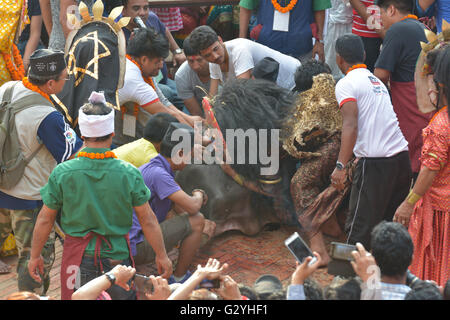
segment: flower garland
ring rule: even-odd
[[[360,68],[367,68],[367,65],[363,64],[358,64],[354,65],[347,70],[346,74],[347,74],[353,70]]]
[[[126,58],[127,58],[139,68],[143,77],[144,81],[148,84],[156,91],[156,88],[153,81],[152,77],[144,77],[142,70],[139,64],[135,61],[134,61],[130,55],[126,54]]]
[[[289,4],[285,7],[281,7],[277,0],[271,0],[271,1],[273,5],[276,10],[282,13],[286,13],[292,10],[295,6],[298,0],[291,0]]]
[[[49,101],[52,102],[50,99],[49,95],[44,92],[35,85],[29,82],[28,77],[23,77],[22,82],[25,87],[31,90],[40,94]]]
[[[15,44],[13,44],[12,49],[13,53],[13,59],[12,58],[11,59],[11,54],[6,53],[2,53],[9,73],[10,73],[12,80],[21,80],[25,77],[25,72],[22,59],[20,52]],[[13,60],[14,59],[15,66],[13,63]]]
[[[401,21],[402,21],[409,18],[413,19],[418,20],[418,17],[417,16],[412,14],[408,14],[408,15],[402,18]]]
[[[101,160],[109,158],[117,158],[117,156],[111,151],[107,151],[104,153],[91,153],[83,152],[83,151],[78,153],[77,157],[84,157],[92,159],[99,159]]]

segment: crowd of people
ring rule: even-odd
[[[122,84],[111,96],[98,85],[72,116],[55,108],[62,90],[73,90],[88,77],[108,77],[106,70],[91,75],[87,69],[73,68],[67,57],[76,27],[71,22],[71,6],[80,4],[76,0],[28,1],[30,24],[18,41],[27,75],[20,81],[11,81],[0,86],[2,109],[0,115],[10,134],[0,138],[2,144],[0,192],[0,246],[13,232],[19,256],[17,268],[19,292],[7,298],[13,300],[45,300],[55,255],[55,224],[64,243],[61,267],[61,299],[166,300],[255,300],[264,299],[311,300],[331,299],[340,300],[401,300],[450,299],[450,174],[449,170],[450,130],[450,45],[450,6],[443,0],[308,0],[286,4],[265,0],[240,0],[237,39],[198,18],[184,30],[180,8],[163,8],[153,11],[147,0],[121,0],[122,12],[113,12],[115,1],[105,1],[104,15],[125,40],[126,56]],[[228,265],[212,259],[192,271],[191,264],[198,250],[215,235],[216,222],[200,212],[210,199],[204,189],[184,190],[176,180],[176,172],[184,170],[194,157],[213,145],[218,137],[204,131],[199,142],[196,138],[195,123],[204,123],[214,128],[225,122],[217,102],[226,106],[227,96],[252,93],[256,96],[249,111],[271,100],[274,113],[282,111],[277,104],[291,106],[307,101],[305,94],[328,79],[332,82],[332,98],[327,97],[324,85],[322,101],[315,100],[317,105],[332,106],[324,114],[339,122],[327,136],[319,132],[320,143],[301,151],[326,153],[328,157],[309,155],[294,164],[301,169],[291,178],[292,217],[301,229],[304,216],[328,195],[341,198],[349,196],[345,227],[346,243],[356,245],[351,264],[356,277],[336,278],[324,289],[310,277],[320,267],[327,266],[331,260],[320,232],[307,236],[315,255],[299,262],[286,289],[275,275],[262,275],[251,288],[237,283],[227,273]],[[134,266],[155,263],[158,275],[138,275]],[[188,149],[179,149],[173,133],[191,137]],[[85,1],[88,13],[80,8],[82,18],[96,12],[99,1]],[[175,268],[167,253],[178,246],[179,254]],[[42,27],[50,35],[47,47],[39,40]],[[420,103],[419,92],[428,92],[427,109]],[[12,268],[0,260],[0,273],[10,273]],[[418,87],[417,77],[424,77],[426,89]],[[229,168],[236,182],[243,177]],[[118,102],[120,110],[112,108],[111,99]],[[305,144],[313,137],[302,134]],[[242,106],[233,111],[237,115]]]

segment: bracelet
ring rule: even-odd
[[[415,205],[417,201],[421,199],[422,196],[421,196],[417,194],[411,189],[406,199],[407,202],[412,205]]]
[[[200,189],[194,189],[192,192],[193,195],[195,191],[196,192],[201,192],[202,194],[202,199],[205,199],[206,197],[206,192],[204,190]]]

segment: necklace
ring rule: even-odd
[[[98,159],[102,160],[108,158],[117,158],[117,156],[111,151],[107,151],[104,153],[95,153],[79,152],[77,156],[78,157],[84,157],[92,159]]]
[[[412,14],[408,14],[408,15],[402,18],[401,21],[402,21],[409,18],[413,19],[418,20],[418,17],[417,16]]]
[[[23,85],[30,90],[31,90],[38,93],[51,102],[49,95],[44,92],[38,87],[34,85],[28,81],[28,77],[24,77],[22,80]]]
[[[4,59],[9,73],[10,73],[12,80],[20,80],[25,76],[25,72],[22,59],[20,52],[15,44],[13,44],[12,49],[13,55],[5,53],[2,53]],[[13,63],[14,60],[15,66]]]
[[[130,55],[126,54],[126,58],[128,59],[138,67],[141,72],[142,76],[144,80],[147,84],[151,85],[152,88],[156,91],[156,90],[152,77],[144,77],[142,70],[139,64],[134,60],[132,58]]]
[[[291,0],[287,6],[285,7],[281,7],[277,0],[271,0],[271,1],[273,5],[276,10],[282,13],[286,13],[292,10],[295,6],[298,0]]]
[[[366,68],[368,67],[364,64],[358,64],[354,65],[347,70],[346,74],[347,74],[351,71],[359,68]]]

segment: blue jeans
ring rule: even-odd
[[[99,262],[97,259],[97,266],[95,266],[94,261],[94,257],[84,255],[80,267],[80,286],[82,286],[88,282],[102,275]],[[133,288],[128,291],[117,285],[112,285],[107,291],[113,300],[136,300],[136,292]],[[110,259],[106,258],[102,258],[101,261],[103,266],[103,270],[105,273],[113,269],[116,264],[112,264]],[[127,266],[132,266],[130,258],[123,260],[118,263]],[[131,286],[131,280],[127,283]]]
[[[180,99],[177,93],[176,84],[174,80],[168,78],[166,82],[166,84],[158,83],[159,88],[167,99],[177,108],[182,111],[184,107],[184,103],[182,99]]]

